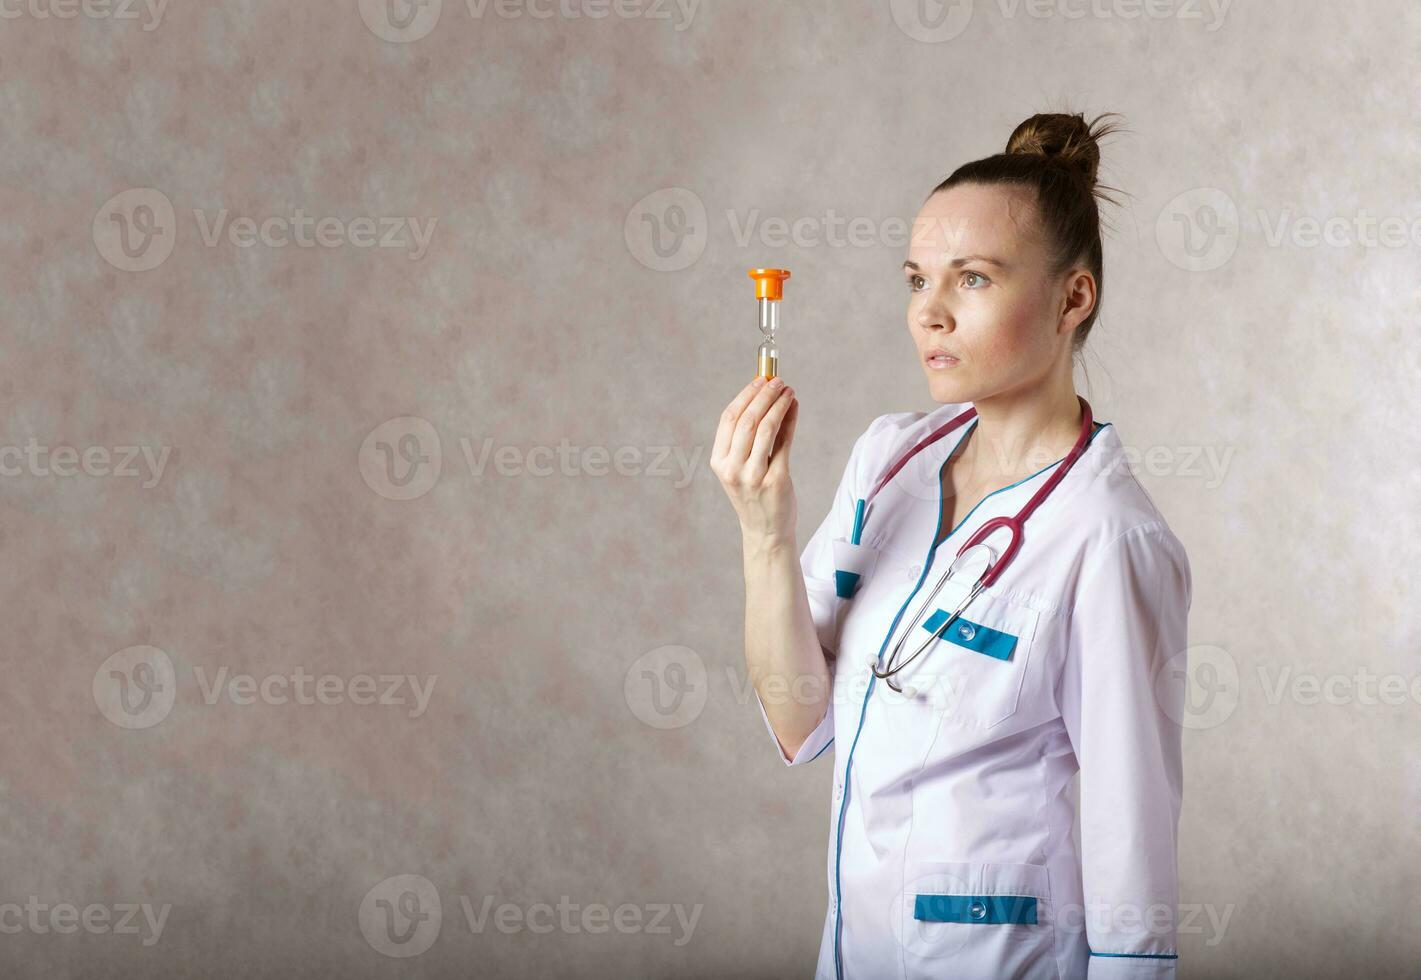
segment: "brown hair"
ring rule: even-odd
[[[1096,197],[1118,203],[1095,184],[1100,161],[1099,139],[1120,128],[1100,121],[1117,113],[1105,113],[1088,124],[1081,114],[1051,113],[1033,115],[1014,128],[1004,152],[961,165],[928,196],[963,183],[1020,185],[1034,190],[1038,222],[1048,247],[1050,275],[1061,275],[1076,264],[1084,264],[1095,278],[1097,294],[1095,306],[1076,331],[1072,349],[1078,352],[1097,317],[1104,295],[1101,223]]]

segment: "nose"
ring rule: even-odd
[[[928,331],[939,330],[951,330],[955,325],[951,313],[939,291],[931,291],[924,294],[916,316],[916,320],[919,326]]]

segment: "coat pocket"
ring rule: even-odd
[[[843,539],[835,539],[833,543],[836,593],[839,598],[848,599],[853,597],[863,579],[869,576],[876,565],[879,553],[878,549],[862,544],[855,544]]]
[[[901,925],[905,964],[909,978],[950,975],[968,977],[1055,977],[1051,898],[1047,868],[1042,865],[961,862],[909,862],[904,863],[904,884],[895,918]]]
[[[904,656],[923,646],[919,659],[904,671],[903,685],[911,685],[917,694],[950,727],[987,730],[1009,719],[1017,710],[1026,673],[1030,669],[1039,613],[1035,609],[983,590],[958,612],[969,591],[968,585],[949,580],[933,599],[906,640]]]

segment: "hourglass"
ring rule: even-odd
[[[779,356],[776,340],[776,333],[779,327],[779,306],[783,292],[783,281],[792,275],[788,270],[763,268],[748,270],[748,276],[754,280],[759,310],[759,328],[765,338],[758,350],[757,361],[758,376],[768,380],[777,376]]]

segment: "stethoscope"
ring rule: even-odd
[[[1000,516],[987,521],[965,542],[889,655],[885,669],[879,670],[877,657],[869,660],[874,676],[885,680],[894,691],[903,693],[904,689],[895,683],[894,676],[918,658],[962,613],[981,591],[998,579],[1019,551],[1024,535],[1024,523],[1061,481],[1084,452],[1093,432],[1093,418],[1091,408],[1085,399],[1077,395],[1083,410],[1081,429],[1074,447],[1049,478],[1014,517]],[[896,662],[907,640],[932,604],[934,598],[967,552],[980,545],[986,551],[986,567],[950,616],[901,663]],[[867,497],[857,502],[851,545],[858,546],[871,503],[881,489],[918,453],[976,416],[975,408],[970,408],[931,432],[910,449],[879,480]],[[991,533],[1004,527],[1011,533],[1009,542],[996,561],[992,548],[982,543]]]

